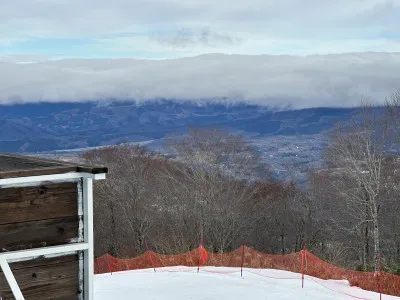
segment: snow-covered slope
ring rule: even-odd
[[[260,299],[287,300],[291,299],[302,300],[308,299],[323,300],[339,300],[352,299],[379,300],[379,294],[373,292],[365,291],[355,287],[350,287],[348,283],[344,281],[323,280],[307,276],[305,277],[304,288],[301,287],[301,275],[287,271],[244,269],[243,278],[241,278],[240,269],[236,268],[214,267],[207,267],[201,268],[198,274],[196,268],[182,267],[160,268],[155,272],[151,269],[122,272],[110,274],[95,275],[95,300],[128,300],[132,299],[151,300],[171,299],[176,300],[220,300],[224,299],[231,300],[256,300]],[[391,300],[400,299],[400,297],[383,295],[382,299]]]

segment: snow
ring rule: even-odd
[[[202,267],[197,274],[197,268],[183,267],[176,267],[161,268],[156,270],[150,269],[120,272],[111,274],[101,274],[95,276],[95,300],[127,300],[131,299],[150,300],[168,299],[179,300],[219,300],[223,299],[236,300],[253,300],[262,299],[287,300],[291,299],[302,300],[308,299],[327,300],[363,299],[368,300],[379,299],[379,293],[365,291],[355,287],[350,287],[347,281],[326,280],[305,276],[304,288],[301,287],[301,274],[278,270],[260,269],[243,269],[243,279],[241,277],[239,268],[213,267]],[[399,297],[383,295],[382,300],[399,300]]]

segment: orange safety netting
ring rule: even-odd
[[[229,253],[219,254],[209,252],[201,246],[198,248],[182,254],[172,255],[162,255],[149,250],[137,257],[130,259],[119,259],[107,254],[95,259],[95,274],[141,269],[180,266],[197,267],[203,266],[230,267],[239,267],[263,269],[271,269],[284,270],[298,273],[302,273],[304,264],[304,274],[323,279],[348,280],[351,285],[359,287],[366,290],[373,291],[396,296],[400,296],[400,276],[382,272],[361,272],[343,269],[330,264],[320,259],[311,253],[305,250],[295,253],[282,255],[268,254],[256,251],[246,246],[241,247]]]

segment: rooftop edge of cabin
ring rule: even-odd
[[[95,174],[103,174],[108,172],[108,168],[103,166],[93,166],[48,159],[5,153],[0,153],[0,179],[14,178],[19,177],[35,176],[59,174],[73,172],[77,172]]]

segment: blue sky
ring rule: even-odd
[[[11,60],[15,59],[39,57],[61,58],[68,57],[97,58],[127,57],[151,59],[176,58],[209,53],[248,54],[252,55],[265,54],[283,54],[300,55],[371,51],[386,52],[400,52],[400,0],[338,0],[334,1],[322,0],[246,0],[112,0],[15,0],[3,2],[0,12],[0,57]]]

